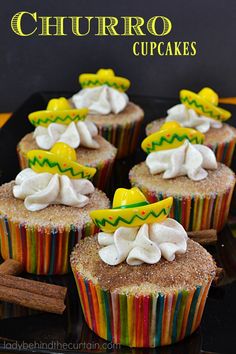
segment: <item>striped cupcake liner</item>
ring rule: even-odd
[[[36,310],[31,309],[21,306],[14,304],[1,301],[0,304],[0,320],[12,318],[24,317],[33,316],[39,314],[40,312]]]
[[[93,165],[92,167],[94,167],[98,170],[94,176],[91,180],[95,187],[104,191],[109,183],[115,159],[115,155],[112,159],[109,159],[98,162],[97,165]],[[22,152],[19,145],[17,147],[17,153],[20,166],[21,169],[24,169],[28,167],[28,160],[25,155]]]
[[[111,179],[113,169],[115,158],[115,156],[113,159],[105,160],[96,165],[95,168],[98,170],[92,179],[94,186],[101,190],[107,190]]]
[[[220,143],[212,145],[208,144],[207,146],[214,151],[217,161],[223,163],[228,166],[231,166],[233,156],[235,148],[236,140],[234,139],[230,141],[225,143]]]
[[[132,347],[153,347],[167,345],[175,343],[188,336],[196,330],[200,324],[207,296],[211,282],[203,286],[197,286],[191,291],[184,290],[167,294],[157,293],[146,296],[142,295],[131,295],[121,294],[117,292],[110,292],[101,288],[98,284],[95,285],[92,281],[84,278],[73,267],[73,271],[85,319],[90,329],[103,338],[114,343]]]
[[[83,228],[78,228],[73,225],[63,228],[57,228],[34,226],[27,226],[26,224],[13,221],[6,216],[0,215],[0,231],[1,241],[0,245],[1,251],[1,255],[4,260],[11,258],[17,260],[23,264],[26,272],[41,275],[66,274],[70,270],[69,265],[69,257],[72,250],[76,243],[82,238],[96,234],[98,231],[97,227],[92,223],[86,223]]]
[[[233,192],[234,188],[228,188],[226,192],[216,196],[215,194],[203,196],[199,195],[187,196],[173,196],[173,205],[169,216],[175,219],[183,226],[186,231],[195,231],[213,229],[219,231],[223,228],[227,221]],[[153,203],[164,199],[172,195],[159,192],[150,191],[138,183],[137,184],[133,178],[130,178],[132,186],[137,186],[144,194],[149,202]]]
[[[99,134],[101,135],[118,149],[117,154],[117,158],[123,158],[127,156],[131,155],[136,151],[138,140],[140,130],[142,125],[143,117],[139,120],[134,122],[128,123],[125,125],[119,125],[115,126],[107,124],[108,125],[98,126]]]

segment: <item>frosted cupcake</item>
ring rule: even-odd
[[[117,190],[114,197],[112,209],[95,211],[91,212],[91,216],[96,224],[102,231],[98,233],[97,237],[87,238],[78,243],[71,255],[71,263],[85,319],[89,327],[102,338],[115,343],[133,347],[156,347],[175,343],[188,336],[196,330],[200,324],[209,288],[215,275],[216,267],[211,255],[201,246],[188,238],[185,230],[178,222],[168,217],[172,202],[172,197],[150,205],[139,189],[133,188],[129,190],[121,188]]]
[[[55,143],[59,142],[63,142],[76,149],[77,161],[82,164],[87,166],[96,168],[97,172],[93,178],[93,182],[95,186],[101,189],[105,188],[110,178],[116,154],[116,148],[99,135],[96,125],[86,119],[88,110],[85,108],[73,109],[66,98],[63,97],[50,100],[46,110],[34,112],[29,115],[29,121],[37,128],[31,133],[26,135],[18,144],[17,149],[21,169],[28,167],[27,153],[31,150],[39,148],[46,150],[50,150]]]
[[[223,109],[218,106],[218,95],[211,88],[204,88],[197,94],[188,90],[180,90],[180,98],[181,104],[176,105],[167,111],[168,116],[164,119],[159,119],[154,121],[147,125],[146,130],[147,135],[153,134],[155,132],[162,126],[164,122],[176,121],[185,127],[193,128],[205,134],[205,139],[204,144],[211,148],[214,152],[218,161],[230,166],[235,148],[236,136],[236,129],[233,127],[225,123],[231,116],[231,113]]]
[[[76,108],[80,108],[84,106],[88,107],[89,111],[88,120],[96,124],[100,134],[118,149],[117,158],[123,158],[135,152],[138,137],[144,114],[143,110],[138,106],[131,102],[125,92],[130,87],[130,81],[126,78],[115,76],[113,69],[101,69],[95,74],[80,74],[79,79],[82,89],[71,98],[71,101]]]
[[[204,138],[203,134],[193,129],[181,127],[177,122],[168,122],[163,125],[159,131],[151,135],[144,140],[142,144],[143,150],[148,153],[147,160],[133,167],[129,174],[131,184],[140,188],[150,202],[161,200],[171,195],[174,200],[171,212],[171,216],[181,223],[186,230],[193,231],[212,229],[219,231],[222,229],[227,220],[235,182],[235,176],[232,170],[223,164],[217,162],[214,154],[212,150],[206,146],[202,145]]]
[[[105,208],[109,207],[109,201],[105,194],[94,187],[89,180],[97,171],[93,168],[86,167],[77,163],[75,150],[66,144],[57,142],[50,151],[34,150],[28,152],[29,167],[21,171],[14,181],[4,184],[0,188],[0,217],[1,255],[3,259],[13,258],[21,262],[27,272],[37,274],[63,274],[68,272],[70,252],[75,244],[82,238],[95,234],[97,230],[89,215],[90,211],[99,207]]]

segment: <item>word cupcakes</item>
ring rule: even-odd
[[[129,173],[131,184],[140,188],[150,202],[158,201],[171,195],[174,200],[171,215],[173,217],[183,225],[186,230],[193,231],[212,229],[221,230],[227,220],[230,205],[235,183],[235,175],[228,167],[221,163],[217,163],[214,153],[209,147],[202,145],[205,136],[200,132],[193,129],[180,126],[178,122],[167,122],[161,127],[159,131],[149,136],[143,141],[142,146],[143,150],[148,154],[146,161],[134,166]]]
[[[22,263],[27,272],[38,274],[63,274],[68,272],[69,266],[69,255],[74,246],[81,238],[95,234],[98,230],[88,214],[93,209],[109,207],[109,201],[105,194],[93,186],[89,179],[96,173],[96,169],[84,166],[76,162],[76,151],[68,145],[60,142],[55,144],[50,151],[38,150],[30,150],[27,155],[30,167],[20,171],[15,180],[0,186],[0,215],[1,255],[3,259],[13,258]]]
[[[189,90],[180,90],[180,98],[181,104],[178,104],[170,108],[167,112],[168,116],[164,119],[159,119],[154,121],[147,125],[146,130],[147,135],[149,135],[159,130],[159,129],[164,122],[176,121],[184,127],[193,128],[205,134],[205,139],[204,144],[212,149],[214,152],[218,161],[230,166],[235,148],[236,138],[236,129],[225,122],[231,117],[231,113],[217,105],[219,100],[217,93],[210,88],[204,87],[199,93],[195,93]]]
[[[141,125],[144,115],[143,111],[140,107],[129,101],[129,99],[125,92],[130,87],[130,81],[123,77],[116,76],[112,69],[100,69],[96,74],[88,73],[90,74],[84,73],[79,76],[79,81],[83,89],[76,94],[70,99],[75,107],[80,108],[86,106],[89,110],[88,120],[96,124],[101,135],[118,149],[117,156],[119,158],[125,157],[135,152]]]
[[[20,165],[22,169],[28,167],[27,153],[31,150],[38,148],[46,150],[50,150],[55,143],[60,142],[64,142],[76,150],[76,158],[78,162],[89,167],[96,167],[96,172],[92,179],[95,186],[101,189],[105,188],[110,178],[116,154],[116,148],[99,135],[96,125],[86,119],[88,111],[87,108],[73,109],[66,98],[62,97],[61,98],[51,99],[48,104],[46,110],[32,112],[29,116],[30,123],[35,126],[34,132],[26,135],[18,144],[17,149]]]
[[[132,347],[153,347],[171,344],[177,342],[194,332],[200,324],[209,288],[215,275],[216,267],[211,255],[201,246],[188,238],[185,230],[178,222],[168,217],[173,201],[172,197],[150,204],[140,190],[135,187],[129,190],[121,188],[115,191],[112,209],[91,211],[91,216],[95,224],[102,229],[97,236],[84,239],[78,243],[71,255],[71,263],[85,319],[89,327],[101,337],[112,342]]]

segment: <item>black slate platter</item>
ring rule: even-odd
[[[213,246],[208,246],[208,251],[212,253],[216,260],[218,265],[224,268],[225,276],[217,287],[211,287],[201,326],[192,336],[173,346],[151,349],[134,349],[116,346],[103,340],[90,331],[83,319],[73,277],[72,275],[47,277],[24,274],[25,277],[47,282],[68,286],[67,309],[62,316],[35,311],[0,301],[0,351],[17,352],[60,353],[145,353],[182,354],[217,353],[228,354],[236,352],[235,320],[236,316],[236,240],[228,224],[218,236],[218,242]],[[27,117],[30,112],[45,108],[49,99],[62,96],[70,97],[72,92],[42,92],[33,95],[15,112],[7,123],[0,131],[0,184],[15,178],[19,168],[16,153],[16,143],[26,134],[34,129],[28,121]],[[167,109],[179,101],[174,99],[137,96],[132,96],[131,100],[140,105],[145,110],[145,119],[135,155],[123,160],[117,161],[114,167],[114,173],[106,192],[111,199],[115,189],[119,187],[129,187],[128,172],[133,165],[145,159],[145,155],[140,148],[140,144],[145,135],[145,125],[156,118],[165,116]],[[234,115],[229,124],[236,126],[236,106],[228,106]],[[231,209],[231,215],[236,214],[235,197]],[[234,160],[233,166],[234,170],[236,165]]]

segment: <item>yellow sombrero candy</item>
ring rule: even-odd
[[[55,98],[50,100],[47,106],[46,110],[37,111],[31,113],[28,117],[31,123],[35,126],[41,126],[46,127],[52,123],[57,123],[65,125],[69,125],[72,122],[76,122],[82,120],[86,118],[88,112],[88,108],[74,109],[70,107],[69,101],[64,97],[59,98]]]
[[[88,179],[94,176],[96,169],[84,166],[76,162],[76,154],[75,150],[68,145],[61,142],[59,142],[54,145],[50,151],[38,150],[33,150],[29,151],[27,155],[29,167],[33,169],[37,173],[47,172],[52,174],[56,174],[65,175],[72,179],[86,178]]]
[[[113,201],[112,209],[100,210],[95,210],[90,212],[90,215],[96,225],[104,232],[114,232],[118,228],[122,226],[125,227],[136,227],[148,223],[160,222],[167,218],[173,203],[173,198],[170,197],[158,202],[150,204],[147,200],[144,195],[136,186],[130,189],[120,188],[116,190]]]
[[[123,92],[127,90],[130,86],[130,82],[127,78],[115,76],[114,70],[110,69],[99,69],[96,74],[88,73],[81,74],[79,77],[79,81],[83,89],[86,88],[90,88],[98,86],[106,85],[113,88]]]
[[[189,90],[184,89],[180,91],[180,99],[183,104],[188,108],[195,110],[199,114],[220,121],[225,121],[231,117],[231,113],[228,111],[219,107],[218,106],[218,96],[216,92],[210,88],[204,87],[198,94],[193,92]]]
[[[202,144],[204,140],[205,136],[201,132],[194,130],[196,129],[182,127],[179,123],[173,121],[164,123],[158,131],[150,135],[144,139],[141,145],[142,149],[147,153],[150,153],[156,151],[172,149],[176,148],[180,146],[187,140],[193,144]]]

